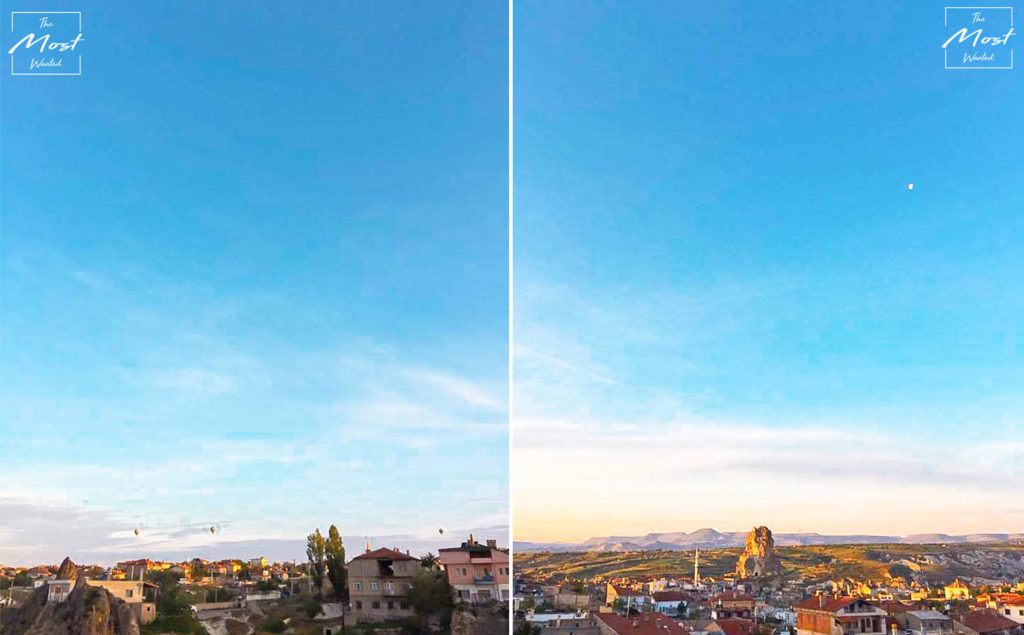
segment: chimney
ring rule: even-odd
[[[468,542],[469,546],[474,546],[476,543],[474,537],[472,533],[470,533]]]
[[[493,549],[497,547],[495,539],[487,539],[486,543],[488,547]]]
[[[639,628],[639,620],[635,618],[634,619],[632,623],[633,628]]]
[[[366,553],[369,553],[371,550],[371,543],[370,538],[366,538]]]

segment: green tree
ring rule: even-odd
[[[428,629],[428,621],[431,615],[439,614],[442,630],[446,632],[450,630],[452,612],[454,608],[453,590],[448,582],[444,572],[434,569],[421,569],[408,592],[407,596],[409,605],[414,609],[420,630],[425,633]]]
[[[512,635],[539,635],[541,629],[524,620],[516,624]]]
[[[256,590],[262,592],[266,592],[278,590],[278,583],[272,579],[267,580],[261,580],[256,583]]]
[[[260,632],[277,633],[282,633],[286,631],[287,626],[281,618],[270,618],[260,624]]]
[[[420,563],[423,568],[429,569],[434,567],[437,561],[437,559],[432,552],[428,552],[420,557]]]
[[[194,559],[191,564],[190,572],[192,580],[199,580],[208,573],[207,567],[198,559]]]
[[[191,609],[192,601],[179,585],[179,576],[168,572],[154,572],[147,576],[149,581],[158,584],[158,589],[156,595],[156,620],[150,624],[143,626],[141,630],[144,635],[152,633],[192,633],[197,635],[206,633],[205,629],[199,622]]]
[[[311,619],[316,617],[322,610],[322,604],[315,600],[311,599],[302,604],[302,609],[306,616]]]
[[[345,566],[345,552],[340,535],[336,527],[332,524],[329,529],[328,537],[325,547],[325,556],[328,575],[337,598],[346,601],[348,596],[347,583],[347,572]]]
[[[307,556],[310,566],[310,575],[315,585],[318,594],[322,586],[325,569],[325,557],[326,542],[324,538],[317,528],[313,534],[308,535],[307,540]]]

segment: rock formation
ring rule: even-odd
[[[139,625],[130,606],[104,589],[89,586],[83,577],[78,579],[76,565],[67,557],[60,568],[56,579],[76,580],[73,590],[64,602],[47,602],[48,589],[46,584],[34,591],[18,610],[11,622],[7,622],[6,614],[2,635],[139,635]]]
[[[765,526],[760,526],[751,530],[746,539],[744,552],[740,555],[736,568],[737,577],[744,579],[770,576],[781,573],[781,565],[775,550],[774,540],[771,531]]]
[[[453,612],[450,631],[452,635],[507,635],[509,632],[508,614],[507,610],[500,609],[500,605],[495,607],[475,607],[471,608],[460,606]]]
[[[62,561],[55,579],[62,580],[77,580],[77,567],[70,557],[67,557]]]

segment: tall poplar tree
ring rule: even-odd
[[[328,576],[334,589],[335,596],[342,600],[347,600],[348,595],[347,582],[347,573],[345,565],[345,553],[341,537],[336,527],[331,524],[325,549]]]
[[[314,533],[307,536],[307,555],[310,566],[310,573],[316,588],[316,592],[319,593],[322,585],[325,567],[325,540],[317,527]]]

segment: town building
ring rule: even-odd
[[[885,635],[887,615],[885,610],[861,598],[819,595],[808,598],[794,607],[797,613],[797,635]]]
[[[671,616],[678,615],[680,604],[687,608],[691,599],[689,595],[683,592],[677,591],[662,591],[653,593],[652,598],[654,606],[654,610]]]
[[[755,604],[755,599],[751,596],[747,594],[735,591],[726,591],[711,598],[711,616],[713,620],[735,618],[750,619],[753,615]]]
[[[981,609],[959,614],[953,621],[954,632],[961,635],[1020,635],[1024,631],[1018,623],[990,609]]]
[[[732,635],[752,635],[755,631],[755,625],[752,620],[737,618],[726,618],[714,620],[704,628],[708,634]]]
[[[651,596],[645,592],[629,588],[608,583],[606,589],[606,605],[610,606],[614,606],[619,599],[624,606],[634,608],[641,608],[651,604],[652,600]]]
[[[115,597],[128,603],[140,624],[148,624],[156,619],[156,606],[154,600],[157,585],[139,580],[100,580],[86,579],[86,583],[90,586],[105,589]]]
[[[1014,621],[1020,624],[1024,624],[1024,594],[1012,593],[992,593],[978,599],[980,604],[995,611],[1001,615]]]
[[[968,600],[971,596],[969,587],[957,577],[952,583],[944,587],[944,595],[946,600]]]
[[[392,549],[381,548],[364,553],[352,559],[348,564],[348,585],[351,607],[357,619],[375,621],[412,616],[413,612],[407,601],[407,594],[420,569],[419,559]]]
[[[588,616],[582,612],[546,614],[526,615],[526,621],[535,628],[535,632],[539,631],[539,635],[601,635],[596,619]]]
[[[595,615],[601,635],[689,635],[688,631],[673,620],[666,616],[659,613],[634,614],[627,617],[613,612],[602,612]]]
[[[439,561],[445,572],[449,582],[455,590],[458,601],[476,604],[509,600],[509,585],[510,563],[508,550],[497,547],[496,540],[488,540],[483,545],[475,541],[471,534],[468,540],[457,548],[439,548]]]
[[[912,610],[896,614],[895,619],[901,630],[914,635],[947,635],[952,632],[952,620],[947,616],[937,611],[931,610]]]
[[[75,579],[52,579],[46,581],[47,589],[47,603],[62,603],[67,600],[75,585]]]

